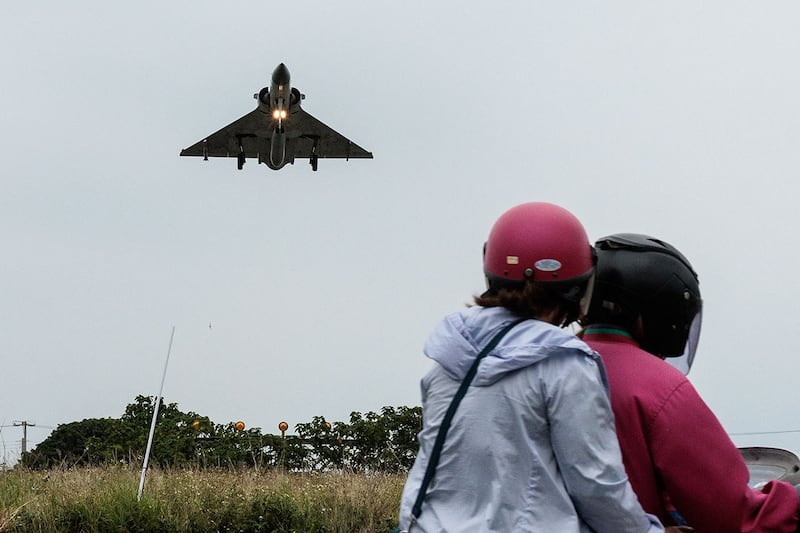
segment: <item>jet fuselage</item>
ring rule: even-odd
[[[286,156],[286,134],[284,122],[289,116],[293,107],[300,99],[297,90],[293,93],[290,81],[290,74],[285,64],[280,63],[272,73],[270,88],[264,88],[258,93],[259,109],[266,115],[265,119],[271,121],[273,132],[270,142],[270,150],[269,157],[263,162],[273,169],[280,169],[287,163]]]

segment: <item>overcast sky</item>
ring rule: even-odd
[[[176,328],[164,399],[223,423],[237,420],[274,434],[281,419],[293,426],[318,414],[334,421],[389,405],[419,405],[419,379],[431,364],[420,351],[431,326],[483,289],[481,247],[494,220],[509,207],[530,200],[562,204],[582,220],[592,240],[617,231],[648,233],[677,245],[698,270],[705,305],[703,331],[691,380],[731,434],[800,430],[797,413],[798,248],[796,239],[800,126],[800,5],[794,2],[498,2],[450,1],[264,3],[262,2],[15,2],[5,6],[0,23],[0,244],[0,426],[5,458],[17,459],[22,433],[12,422],[29,420],[29,450],[59,424],[95,417],[119,417],[138,394],[157,394],[172,326]],[[238,172],[235,159],[180,158],[179,151],[255,108],[253,97],[279,62],[286,63],[310,113],[373,153],[374,160],[320,160],[318,173],[303,160],[276,172],[251,160]],[[800,452],[800,433],[733,436],[738,445],[773,445]]]

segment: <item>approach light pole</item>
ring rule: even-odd
[[[27,438],[27,427],[35,427],[36,424],[26,421],[14,421],[12,426],[22,426],[23,430],[23,437],[21,443],[21,449],[23,456],[26,452]]]
[[[155,428],[156,426],[159,408],[161,402],[166,374],[174,337],[175,333],[175,326],[173,326],[171,334],[160,387],[158,395],[155,399],[154,404],[153,415],[148,440],[146,447],[142,470],[139,485],[137,497],[137,501],[141,501],[148,464],[153,441]]]

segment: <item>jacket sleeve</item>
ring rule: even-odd
[[[600,363],[581,353],[554,357],[540,364],[548,365],[544,384],[548,418],[550,422],[553,448],[567,489],[582,520],[599,533],[638,533],[664,531],[657,519],[644,513],[627,479],[614,427],[614,421],[606,388],[602,381]]]
[[[677,510],[698,533],[710,532],[719,533],[748,531],[796,532],[800,499],[792,484],[771,481],[761,492],[748,487],[749,474],[744,459],[719,422],[688,381],[682,381],[667,398],[659,411],[654,414],[651,426],[650,445],[654,463],[663,481],[666,493]]]

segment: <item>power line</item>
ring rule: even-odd
[[[743,432],[729,433],[730,436],[741,436],[764,435],[783,434],[796,433],[800,433],[800,429],[793,430],[768,431],[754,432]]]

